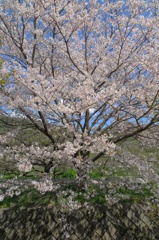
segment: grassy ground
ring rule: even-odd
[[[53,205],[60,204],[66,202],[67,202],[72,193],[74,196],[73,198],[71,197],[72,200],[82,204],[86,202],[94,204],[107,204],[107,199],[105,198],[109,195],[110,189],[110,187],[108,192],[108,188],[105,188],[104,191],[99,188],[99,186],[95,186],[93,185],[89,187],[89,193],[88,195],[88,190],[86,191],[77,191],[77,188],[73,185],[69,185],[62,191],[66,192],[64,197],[61,193],[47,192],[42,195],[39,191],[35,189],[29,188],[23,192],[18,196],[14,195],[13,197],[7,197],[1,202],[0,203],[0,208],[19,207],[30,207],[40,205]],[[127,201],[125,202],[141,202],[150,201],[154,199],[155,199],[154,194],[152,190],[153,189],[149,187],[144,185],[139,187],[139,190],[136,189],[134,190],[124,187],[119,188],[115,194],[111,194],[112,197],[112,198],[116,198],[119,202]],[[112,188],[111,191],[115,191]]]
[[[32,188],[27,189],[18,196],[8,197],[3,200],[0,204],[0,208],[6,208],[15,206],[18,207],[26,207],[38,205],[50,205],[59,204],[64,201],[66,201],[70,196],[69,191],[73,191],[75,194],[74,200],[80,203],[89,202],[93,204],[107,204],[106,196],[112,191],[113,193],[113,186],[110,188],[105,184],[101,192],[101,184],[100,179],[111,179],[117,178],[115,180],[120,182],[121,179],[125,178],[129,181],[129,177],[137,177],[137,170],[135,167],[126,169],[117,167],[112,171],[111,166],[105,166],[105,169],[100,165],[94,169],[89,171],[88,176],[89,174],[90,179],[99,181],[99,184],[90,184],[88,189],[89,193],[89,197],[86,191],[78,191],[76,185],[72,184],[65,185],[64,191],[68,191],[67,195],[59,199],[58,198],[58,190],[57,193],[48,192],[42,195],[36,190]],[[148,201],[154,198],[154,190],[156,186],[153,182],[148,185],[138,185],[136,189],[129,188],[126,186],[119,187],[115,193],[120,202],[121,201],[139,202]],[[41,176],[36,174],[33,170],[28,176],[18,176],[17,172],[4,174],[1,176],[1,180],[14,179],[15,177],[22,181],[28,179],[35,179],[37,180],[41,178]],[[134,151],[135,148],[135,154],[142,153],[141,157],[148,156],[153,154],[158,155],[158,150],[154,151],[154,149],[142,149],[142,152],[137,146],[133,146],[130,151]],[[58,176],[59,180],[61,179],[65,180],[70,179],[76,179],[76,171],[70,168],[64,170],[62,174]],[[111,172],[113,173],[108,177],[107,173]],[[155,170],[158,171],[158,166]],[[104,159],[101,160],[104,161]]]
[[[88,202],[94,204],[107,204],[107,201],[106,196],[110,193],[108,192],[113,191],[113,188],[104,187],[104,192],[100,187],[101,183],[97,185],[91,184],[89,184],[87,192],[86,190],[82,190],[78,191],[77,188],[76,184],[72,183],[73,184],[69,183],[69,184],[64,186],[63,188],[58,191],[54,192],[47,192],[44,194],[42,194],[37,190],[31,187],[27,189],[19,195],[18,196],[14,195],[12,196],[14,197],[7,197],[1,202],[0,203],[0,208],[19,207],[31,207],[39,205],[53,205],[60,204],[63,202],[67,202],[71,195],[74,194],[74,197],[72,199],[82,204],[86,202]],[[118,198],[120,202],[126,201],[129,202],[142,202],[149,201],[154,198],[154,193],[153,195],[152,186],[154,185],[140,185],[137,189],[133,190],[123,186],[119,188],[115,194],[112,194],[112,198],[114,196]]]
[[[109,159],[101,158],[98,162],[94,169],[90,169],[88,176],[92,179],[100,181],[101,179],[114,178],[118,179],[119,182],[122,178],[126,178],[129,180],[130,177],[138,177],[138,171],[136,167],[128,167],[126,166],[120,167],[116,165]],[[18,206],[16,207],[27,206],[49,204],[59,204],[61,200],[58,200],[58,193],[56,194],[51,192],[41,195],[36,189],[28,188],[18,196],[8,197],[3,200],[4,201],[0,203],[0,207],[7,207]],[[68,191],[68,196],[67,193],[64,199],[69,198],[69,190],[75,192],[74,200],[75,200],[81,203],[88,202],[95,204],[105,204],[107,201],[105,196],[114,190],[105,185],[101,192],[100,184],[89,184],[89,196],[84,190],[78,191],[75,185],[69,185],[65,186],[64,191]],[[135,156],[142,160],[145,158],[149,158],[153,157],[156,161],[154,164],[156,172],[159,174],[159,149],[155,148],[156,147],[142,146],[141,144],[137,139],[131,138],[119,144],[123,150],[131,153]],[[154,183],[150,183],[149,185],[142,185],[137,187],[138,189],[134,189],[123,186],[118,188],[116,192],[117,195],[123,202],[125,198],[127,201],[147,201],[155,196],[153,191],[156,187]],[[0,180],[5,180],[12,179],[16,178],[22,181],[28,179],[41,179],[41,174],[36,171],[37,169],[32,170],[28,175],[23,175],[15,168],[14,163],[9,162],[4,159],[0,159]],[[32,130],[26,129],[19,137],[25,136],[26,143],[30,144],[38,139],[44,139],[40,142],[41,146],[49,144],[48,140],[46,138],[42,138]],[[62,172],[60,168],[59,170],[63,173],[55,177],[61,179],[76,179],[76,170],[69,168],[64,168]],[[11,128],[2,128],[0,123],[0,134],[7,132]],[[54,177],[51,174],[50,177]]]

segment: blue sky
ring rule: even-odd
[[[21,64],[21,65],[24,69],[24,73],[27,69],[27,65],[23,59],[20,59],[15,56],[14,58],[12,55],[12,59],[13,59]],[[8,61],[9,61],[13,62],[12,61],[9,55],[5,54],[1,54],[1,57]],[[109,126],[112,123],[113,119],[114,118],[110,118],[107,123]],[[150,17],[150,12],[145,12],[144,15],[146,17]],[[46,34],[46,38],[49,38],[52,33],[47,32]],[[120,13],[123,14],[129,15],[129,13],[127,9],[126,9],[124,13]],[[3,107],[3,111],[4,109],[7,113],[11,113],[11,110],[5,110],[7,109]],[[93,117],[91,121],[89,122],[92,122],[94,118],[99,114],[97,112]],[[142,121],[146,121],[145,122],[149,121],[148,118],[143,118]],[[7,14],[11,15],[13,14],[11,10],[7,12],[9,13]],[[98,2],[102,4],[104,4],[102,3],[106,1],[99,0]],[[79,36],[80,34],[82,39],[83,34],[82,32],[79,32]],[[28,33],[28,38],[32,37],[31,36],[29,32]],[[81,122],[82,124],[84,123],[84,119],[83,118]],[[151,17],[153,17],[153,14],[151,14]],[[86,1],[86,2],[90,2],[88,1],[90,0]],[[93,114],[93,110],[92,108],[92,112]],[[134,121],[132,120],[134,119],[130,120],[130,121]],[[99,122],[100,124],[100,121]]]

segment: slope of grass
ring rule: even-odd
[[[114,164],[110,159],[105,157],[101,157],[97,162],[93,170],[91,168],[88,174],[91,179],[100,179],[110,177],[124,178],[125,177],[138,177],[138,171],[136,167],[128,167],[126,166],[120,167]],[[51,193],[47,193],[41,197],[41,194],[36,190],[30,189],[17,196],[12,197],[14,198],[7,197],[1,204],[0,202],[0,207],[21,206],[29,206],[33,204],[43,204],[58,203],[55,194]],[[159,159],[159,149],[154,147],[147,146],[143,146],[139,140],[134,138],[129,138],[119,144],[122,150],[120,154],[122,155],[122,151],[127,151],[133,154],[141,160],[141,161],[145,158],[149,158],[153,157],[156,160],[154,164],[156,172],[159,174],[159,167],[158,163]],[[43,173],[43,167],[36,167],[31,171],[28,174],[24,175],[15,168],[14,163],[8,161],[7,162],[5,158],[0,160],[0,179],[6,180],[8,179],[12,179],[16,177],[21,180],[28,179],[41,179],[41,174],[36,171],[40,169]],[[29,145],[33,143],[38,142],[40,146],[46,146],[50,144],[50,140],[49,140],[35,129],[29,128],[24,128],[19,134],[18,137],[23,142],[24,140],[26,144]],[[120,195],[125,195],[131,201],[143,201],[154,195],[153,191],[152,191],[144,185],[142,191],[138,191],[126,188],[119,188],[117,193]],[[105,193],[101,193],[101,189],[97,186],[93,186],[89,188],[91,197],[88,200],[87,195],[84,191],[80,193],[76,199],[80,202],[88,201],[92,203],[106,203],[105,196],[107,193],[107,189],[105,189]],[[61,170],[61,174],[56,176],[60,179],[65,179],[69,178],[75,179],[77,174],[75,169],[66,167],[67,166],[60,166],[59,173]],[[4,134],[12,129],[16,129],[16,126],[11,127],[10,125],[3,126],[3,121],[0,121],[0,134]],[[63,129],[58,128],[58,135],[60,135]],[[16,140],[12,144],[20,144]],[[18,123],[19,119],[12,119]],[[74,187],[73,189],[76,193],[77,190]],[[92,153],[90,157],[96,155]],[[55,129],[51,130],[56,133]],[[70,185],[67,189],[72,188]],[[51,178],[54,176],[50,174]]]

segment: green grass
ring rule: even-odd
[[[95,178],[95,179],[103,177],[109,177],[109,174],[111,172],[112,172],[111,175],[110,176],[113,177],[133,177],[138,176],[138,171],[136,167],[132,168],[129,168],[125,169],[116,167],[113,171],[111,167],[105,167],[105,169],[103,168],[97,168],[89,172],[88,174],[90,178]]]
[[[154,196],[152,189],[150,189],[147,185],[143,185],[141,189],[138,192],[137,189],[134,190],[126,188],[127,187],[121,187],[117,192],[120,194],[127,195],[129,198],[128,197],[129,201],[145,201],[146,199],[150,199],[149,198]]]
[[[17,176],[15,173],[5,174],[2,172],[0,174],[2,180],[6,180],[13,179]]]
[[[29,189],[22,193],[18,196],[8,197],[1,203],[0,202],[0,207],[10,207],[15,206],[19,207],[24,206],[24,207],[36,205],[51,204],[59,204],[54,193],[48,193],[41,195],[37,190],[33,189]],[[120,178],[125,177],[138,177],[138,172],[136,167],[130,168],[123,166],[123,168],[116,166],[111,162],[109,158],[102,157],[97,161],[97,165],[94,170],[90,170],[88,174],[91,179],[99,179],[108,177],[108,176]],[[145,158],[149,158],[153,155],[159,161],[159,150],[152,147],[142,147],[142,146],[138,139],[130,138],[118,144],[122,147],[121,152],[125,150],[133,154],[138,157],[141,161]],[[65,190],[70,190],[74,191],[77,195],[74,200],[76,200],[81,203],[88,201],[94,204],[106,204],[105,195],[108,194],[108,189],[105,189],[103,194],[99,186],[93,185],[89,187],[90,196],[89,200],[85,191],[78,192],[75,186],[71,185],[68,185]],[[23,175],[15,169],[13,169],[13,165],[9,165],[9,163],[1,160],[0,165],[2,167],[2,171],[0,171],[1,179],[6,180],[15,178],[23,180],[24,179],[39,179],[42,175],[35,170],[41,170],[42,173],[44,169],[43,167],[34,166],[36,167],[26,175]],[[127,196],[127,201],[146,201],[154,195],[152,189],[148,188],[147,186],[143,186],[142,191],[138,191],[122,187],[123,188],[118,189],[117,194]],[[33,144],[36,142],[38,142],[40,146],[45,146],[49,145],[50,141],[44,136],[36,130],[30,128],[22,131],[19,136],[23,141],[25,140],[26,144]],[[57,170],[57,176],[50,175],[53,179],[53,177],[61,179],[75,179],[77,174],[76,170],[72,168],[67,168],[66,166],[55,169]],[[9,128],[2,128],[0,123],[0,133],[3,134],[12,129]],[[52,132],[57,134],[57,138],[64,130],[60,127],[58,132],[53,129],[52,128]],[[157,173],[159,174],[159,168],[158,163],[155,163],[155,168]],[[97,154],[91,153],[89,158],[92,158]],[[10,172],[4,171],[7,166]],[[12,144],[20,144],[15,142]],[[69,197],[69,195],[65,198]]]
[[[60,177],[61,178],[68,178],[75,179],[77,175],[77,171],[73,169],[68,169],[64,171]]]
[[[28,189],[20,194],[19,196],[7,197],[0,203],[0,208],[4,208],[17,207],[17,208],[22,207],[30,207],[38,205],[43,206],[43,205],[47,205],[51,202],[57,202],[56,199],[56,197],[54,193],[48,192],[43,195],[37,190],[35,189]]]
[[[51,192],[47,192],[44,194],[42,194],[37,190],[33,188],[30,188],[21,193],[19,196],[7,197],[0,204],[0,208],[21,207],[27,207],[55,205],[60,205],[62,201],[63,203],[68,201],[68,200],[71,194],[70,191],[75,193],[74,194],[73,200],[79,202],[77,203],[83,204],[86,202],[93,204],[107,204],[107,201],[105,197],[108,195],[110,196],[110,191],[114,189],[106,187],[101,191],[99,184],[89,184],[87,192],[86,190],[80,190],[73,184],[68,183],[68,185],[63,188],[63,191],[67,193],[67,194],[63,196],[63,194],[59,197],[60,196],[55,193]],[[137,189],[133,190],[131,188],[125,187],[124,186],[117,189],[116,193],[111,193],[112,198],[117,197],[120,203],[126,200],[128,202],[143,202],[148,201],[155,196],[154,195],[153,189],[154,190],[156,186],[153,182],[151,185],[138,185],[138,191]],[[58,190],[57,193],[59,193]]]
[[[100,178],[104,176],[104,175],[100,168],[97,168],[93,170],[88,173],[88,176],[91,178]]]

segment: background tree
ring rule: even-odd
[[[0,33],[3,39],[3,45],[0,52],[4,56],[10,70],[15,69],[5,86],[1,91],[1,108],[4,112],[15,111],[29,121],[31,127],[35,128],[48,138],[50,145],[42,149],[34,145],[8,148],[8,152],[17,160],[21,159],[19,166],[20,170],[29,171],[34,163],[35,159],[44,160],[48,172],[60,163],[72,165],[77,169],[79,178],[83,181],[87,175],[87,170],[102,156],[107,155],[113,157],[115,150],[115,145],[123,140],[141,133],[158,122],[159,118],[158,107],[158,76],[159,72],[158,59],[158,4],[146,0],[140,1],[99,1],[95,0],[83,1],[33,1],[29,0],[21,1],[1,1],[1,20]],[[54,132],[55,126],[66,129],[59,134]],[[136,163],[140,168],[141,162]],[[7,137],[2,140],[8,142]],[[21,132],[21,126],[17,129]],[[15,132],[12,137],[19,133]]]
[[[9,74],[8,73],[4,73],[3,68],[4,68],[3,63],[4,62],[1,58],[0,60],[0,86],[3,87],[5,85],[6,81],[9,76]],[[2,40],[0,36],[0,48],[2,45]]]

